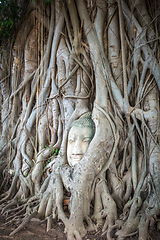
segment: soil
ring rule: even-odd
[[[7,240],[11,239],[18,240],[51,240],[49,239],[56,240],[65,240],[66,236],[64,232],[64,226],[62,222],[53,222],[52,227],[52,228],[48,233],[46,230],[46,222],[34,218],[29,222],[25,228],[16,234],[10,237],[10,233],[18,226],[13,225],[13,224],[9,226],[4,226],[5,220],[0,214],[0,240]],[[106,236],[102,237],[100,231],[96,232],[93,232],[84,237],[83,240],[102,240],[106,239]],[[153,229],[150,233],[150,240],[160,240],[160,231],[155,230],[157,229]],[[138,235],[137,235],[127,238],[129,240],[136,240],[138,239]]]

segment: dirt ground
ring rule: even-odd
[[[33,218],[31,222],[22,230],[18,233],[12,236],[9,236],[12,231],[17,227],[13,225],[9,226],[5,226],[3,225],[5,222],[4,218],[0,215],[0,240],[7,240],[11,239],[18,240],[51,240],[49,239],[56,240],[64,240],[66,239],[66,235],[64,233],[64,226],[62,222],[55,222],[52,224],[52,228],[53,229],[48,232],[46,230],[46,222],[43,221],[43,222]],[[107,239],[106,236],[102,237],[100,231],[96,232],[93,232],[84,237],[83,240],[102,240]],[[150,239],[148,240],[160,240],[160,231],[155,230],[154,228],[150,234]],[[136,235],[126,239],[138,240],[138,236]]]

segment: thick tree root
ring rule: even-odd
[[[52,220],[52,219],[53,218],[51,214],[47,219],[47,232],[51,230]]]
[[[159,207],[159,203],[157,200],[156,194],[154,189],[150,188],[149,190],[146,190],[146,183],[144,183],[143,188],[145,187],[145,191],[140,191],[138,196],[133,198],[131,202],[130,208],[128,216],[126,215],[128,211],[126,211],[126,208],[124,208],[126,212],[122,217],[121,229],[115,233],[116,236],[118,240],[122,240],[139,232],[139,239],[142,240],[147,240],[148,238],[148,230],[149,226],[153,226],[156,222],[156,217],[159,213],[160,211]],[[149,181],[148,184],[151,188]],[[125,204],[128,206],[129,208],[129,204]]]
[[[92,218],[97,220],[97,224],[99,225],[99,224],[103,223],[103,219],[105,218],[105,221],[102,230],[102,232],[105,232],[106,229],[111,227],[114,225],[117,218],[117,208],[115,203],[108,190],[106,182],[104,180],[100,180],[97,184],[95,190],[95,210],[93,215]]]

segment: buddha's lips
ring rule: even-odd
[[[81,155],[75,155],[71,157],[72,160],[79,161],[81,160],[83,156]]]

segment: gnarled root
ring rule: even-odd
[[[142,215],[140,219],[139,226],[138,224],[139,234],[139,240],[147,240],[148,238],[148,226],[149,222],[145,220],[147,219],[146,218],[145,215]]]
[[[38,212],[33,212],[32,214],[27,217],[25,221],[23,221],[21,225],[12,232],[11,232],[10,236],[14,235],[15,234],[24,228],[29,221],[38,214],[36,213]]]
[[[57,186],[56,182],[58,177],[53,174],[51,174],[45,181],[41,188],[40,193],[41,191],[42,196],[38,210],[38,217],[44,217],[48,219],[47,222],[47,227],[49,230],[50,226],[49,228],[51,221],[50,216],[52,216],[53,220],[56,216],[56,190]]]
[[[142,240],[147,240],[148,238],[148,227],[151,226],[151,227],[155,224],[156,220],[156,216],[160,213],[159,202],[157,198],[157,195],[153,185],[151,185],[149,180],[148,185],[148,187],[146,190],[146,181],[144,184],[141,191],[133,198],[131,205],[127,204],[125,204],[129,207],[130,205],[130,209],[129,214],[127,220],[126,217],[127,211],[123,218],[123,221],[121,225],[121,230],[118,231],[114,234],[116,235],[118,240],[122,240],[130,236],[136,234],[138,230],[139,232],[139,239]],[[123,208],[126,209],[126,207]]]
[[[15,234],[24,228],[29,221],[34,217],[38,217],[36,218],[43,217],[47,217],[47,231],[49,231],[51,227],[52,218],[56,217],[55,216],[54,212],[55,212],[55,209],[53,207],[53,202],[54,204],[52,190],[53,190],[49,185],[48,187],[44,193],[39,205],[39,197],[41,196],[35,196],[29,199],[25,206],[26,210],[25,218],[23,220],[19,227],[14,230],[10,235],[14,235]],[[14,205],[18,202],[14,201]],[[12,204],[13,206],[12,202],[11,204],[6,207],[8,207]],[[54,210],[52,213],[53,208]]]
[[[19,172],[17,172],[14,177],[12,183],[10,190],[9,190],[7,195],[3,198],[0,200],[0,204],[4,202],[13,197],[16,193],[17,182],[19,178],[18,173]]]
[[[82,240],[81,233],[81,231],[77,230],[77,226],[75,226],[75,224],[68,222],[68,224],[66,224],[65,232],[67,233],[67,240]]]
[[[102,232],[105,232],[107,228],[108,229],[114,225],[115,221],[117,218],[117,209],[115,201],[113,199],[110,194],[105,180],[99,180],[101,181],[97,183],[95,190],[95,208],[94,213],[92,217],[93,218],[97,219],[97,223],[100,224],[102,223],[104,218],[106,218],[103,227]]]
[[[118,237],[118,240],[124,240],[127,235],[136,231],[140,220],[140,215],[138,211],[140,208],[142,204],[142,199],[139,197],[137,197],[133,202],[133,203],[130,209],[130,213],[128,218],[126,222],[124,222],[124,223],[121,230],[120,230],[116,232],[116,236]]]

